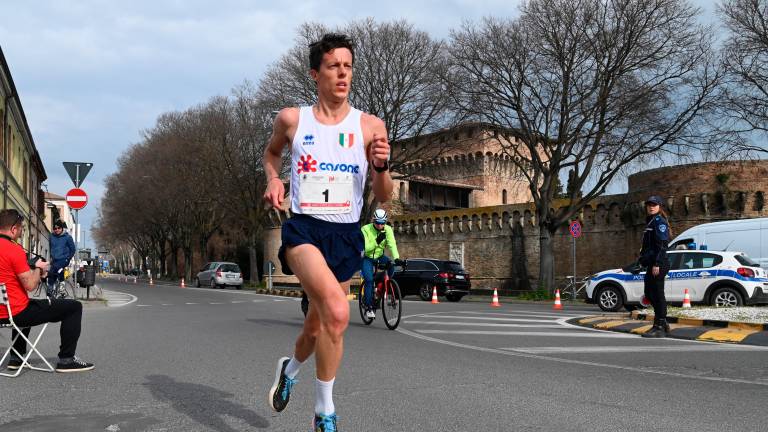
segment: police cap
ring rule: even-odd
[[[651,204],[656,204],[660,206],[664,206],[664,202],[662,198],[660,196],[656,195],[651,195],[645,202],[646,205]]]

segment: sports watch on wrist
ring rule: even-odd
[[[375,171],[380,173],[383,172],[387,171],[389,169],[389,165],[387,160],[384,165],[385,166],[379,167],[377,167],[374,163],[373,167]]]

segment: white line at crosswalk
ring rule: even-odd
[[[554,319],[547,319],[543,320],[539,319],[521,318],[511,318],[489,317],[462,316],[460,317],[453,316],[435,315],[427,315],[427,317],[432,318],[448,319],[461,320],[472,320],[495,321],[520,322],[543,323],[550,323],[554,322]]]
[[[595,354],[618,353],[644,353],[667,352],[701,352],[724,351],[765,350],[765,348],[742,345],[676,345],[672,346],[593,346],[559,347],[554,346],[546,347],[528,347],[498,348],[507,351],[535,354]]]
[[[636,339],[638,335],[632,335],[621,333],[607,333],[579,332],[575,331],[565,332],[540,332],[520,331],[462,330],[445,330],[423,329],[414,329],[415,332],[423,334],[441,334],[464,335],[482,335],[505,336],[524,336],[547,337],[564,337],[573,338],[577,337],[588,338],[631,338]]]
[[[544,321],[551,324],[519,324],[497,323],[467,322],[430,321],[410,321],[410,320],[403,323],[409,325],[415,324],[426,325],[451,326],[474,327],[493,327],[516,328],[557,328],[562,329],[563,327],[558,324],[552,324],[554,321]]]
[[[582,315],[573,315],[558,313],[541,312],[521,311],[516,311],[508,313],[485,312],[467,311],[458,311],[459,314],[474,315],[492,316],[513,317],[517,316],[528,317],[553,318],[574,318]]]

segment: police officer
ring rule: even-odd
[[[663,209],[664,204],[661,197],[655,195],[648,198],[645,202],[645,207],[647,215],[647,224],[643,234],[642,247],[640,252],[639,263],[647,269],[644,279],[644,295],[652,304],[654,311],[654,326],[642,336],[656,338],[665,337],[669,331],[669,326],[666,321],[667,311],[667,305],[664,290],[664,282],[669,269],[669,264],[666,253],[670,238],[670,227]]]

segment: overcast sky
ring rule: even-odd
[[[73,186],[61,163],[65,161],[94,162],[94,167],[82,186],[90,195],[88,207],[81,214],[81,222],[88,231],[104,189],[102,180],[116,169],[116,160],[127,147],[138,141],[140,130],[151,127],[159,114],[172,110],[182,110],[220,94],[225,94],[246,79],[257,82],[267,66],[293,45],[296,28],[303,22],[312,21],[335,26],[356,19],[372,17],[379,21],[405,19],[437,38],[444,38],[465,19],[476,20],[489,15],[500,17],[516,15],[518,0],[381,1],[361,2],[333,1],[159,0],[108,1],[88,0],[72,1],[44,0],[24,1],[3,1],[0,23],[0,43],[10,67],[36,144],[43,160],[48,177],[46,184],[49,191],[62,195]],[[707,0],[693,1],[706,11],[705,17],[711,17],[714,6]],[[86,231],[86,241],[90,244],[90,232]]]

